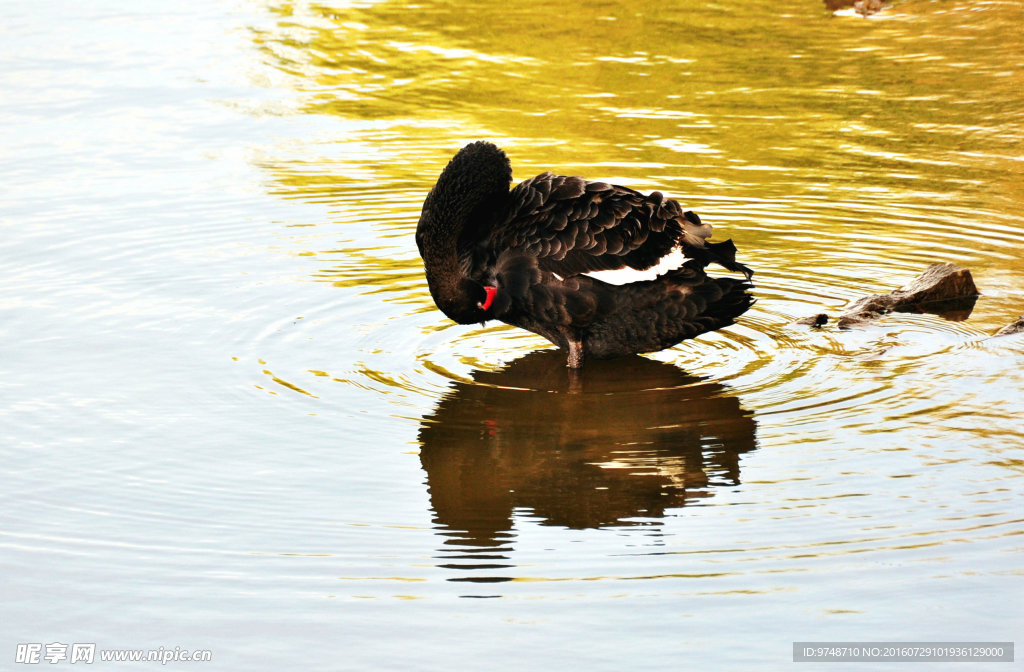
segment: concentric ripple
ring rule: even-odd
[[[834,16],[822,6],[726,0],[678,10],[672,3],[562,3],[556,21],[534,3],[335,3],[185,3],[157,8],[62,2],[56,12],[10,2],[0,94],[4,197],[0,221],[0,455],[5,477],[0,511],[7,655],[24,642],[96,642],[102,647],[210,647],[223,669],[405,669],[449,669],[453,656],[471,669],[543,669],[563,661],[591,670],[672,668],[696,657],[732,670],[789,658],[789,643],[811,631],[839,639],[1011,639],[1019,629],[1020,557],[1024,336],[991,336],[1024,311],[1021,7],[1014,2],[897,2],[873,19]],[[700,214],[755,272],[757,303],[736,325],[660,352],[566,369],[563,354],[533,334],[499,324],[455,326],[432,305],[413,236],[422,201],[450,155],[476,138],[493,140],[508,151],[518,181],[548,169],[663,192]],[[852,329],[800,326],[796,321],[905,284],[935,261],[970,267],[982,294],[968,316],[897,312]]]

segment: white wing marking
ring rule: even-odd
[[[627,267],[622,269],[587,272],[585,275],[610,284],[620,285],[647,280],[652,280],[669,271],[679,268],[686,259],[681,248],[677,246],[668,254],[661,258],[658,264],[648,269],[641,271]]]

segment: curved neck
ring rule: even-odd
[[[424,261],[425,273],[431,294],[436,304],[440,306],[444,303],[450,303],[458,298],[461,291],[461,284],[465,277],[459,259],[457,244],[457,236],[440,236],[440,240],[434,240],[432,244],[421,251],[421,255]]]
[[[484,300],[482,285],[468,277],[460,261],[460,241],[487,234],[489,224],[508,196],[511,179],[511,167],[505,154],[491,143],[476,142],[466,146],[456,154],[446,167],[426,199],[416,232],[416,240],[425,265],[427,279],[431,294],[439,308],[454,321],[467,323],[478,321],[482,312],[477,304]]]

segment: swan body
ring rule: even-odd
[[[647,195],[625,187],[545,172],[512,188],[511,164],[503,151],[489,142],[473,142],[462,149],[449,162],[425,200],[415,236],[436,307],[456,323],[469,324],[495,319],[536,333],[567,351],[568,367],[579,368],[586,357],[607,358],[660,350],[701,334],[732,324],[754,301],[749,293],[752,271],[736,262],[733,242],[709,243],[712,227],[657,191]],[[704,270],[712,262],[743,274],[744,278],[710,278]],[[605,276],[614,271],[648,272],[646,277],[619,284]]]

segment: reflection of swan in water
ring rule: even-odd
[[[591,362],[577,377],[567,378],[558,350],[543,350],[526,355],[498,371],[473,373],[473,383],[457,382],[431,415],[425,417],[419,435],[435,521],[448,539],[446,552],[467,553],[476,560],[505,558],[499,547],[511,538],[513,511],[529,510],[545,524],[579,528],[637,524],[637,518],[658,518],[669,508],[682,506],[689,498],[710,496],[709,485],[739,483],[738,454],[755,449],[755,420],[722,385],[691,376],[672,365],[641,357]],[[496,567],[502,565],[460,564],[464,568]]]

